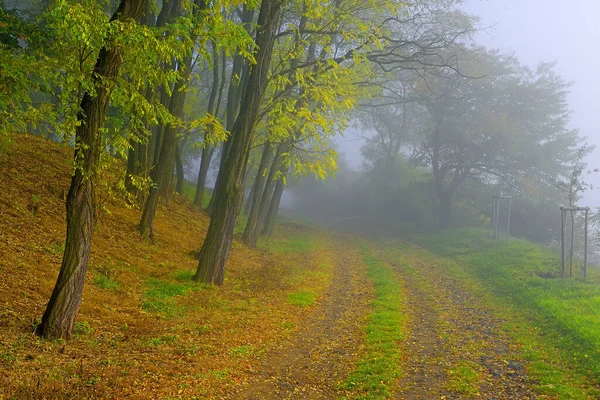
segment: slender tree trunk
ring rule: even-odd
[[[233,233],[243,200],[243,179],[260,105],[266,88],[272,53],[275,33],[278,27],[280,9],[283,4],[283,0],[263,0],[258,20],[258,28],[255,42],[258,49],[256,56],[257,64],[251,67],[242,95],[242,102],[239,114],[231,132],[230,145],[222,171],[221,182],[213,194],[215,198],[214,208],[206,238],[200,251],[197,271],[194,280],[221,285],[224,279],[225,269],[225,263],[228,257],[233,237]]]
[[[167,1],[163,1],[162,7],[156,21],[156,26],[160,28],[173,21],[178,15],[181,7],[181,0],[171,0]],[[166,128],[164,123],[159,123],[152,131],[151,144],[152,142],[151,152],[152,166],[154,166],[158,162],[162,147],[163,136]],[[163,85],[157,88],[158,97],[160,95],[160,103],[168,110],[171,102],[171,96],[168,91]],[[161,63],[163,71],[175,70],[176,64],[176,60],[172,59],[172,60],[165,60]],[[170,92],[174,94],[174,88],[170,87],[171,91]],[[164,189],[161,194],[165,194]]]
[[[251,187],[250,192],[245,202],[243,212],[247,215],[249,215],[251,211],[253,204],[253,199],[255,195],[257,183],[258,183],[255,176],[255,181]]]
[[[166,125],[162,137],[160,155],[150,175],[154,185],[150,190],[144,206],[141,220],[138,229],[141,235],[146,238],[152,243],[154,239],[153,223],[156,213],[159,199],[164,192],[170,190],[170,185],[173,174],[173,163],[176,144],[176,126]],[[169,111],[176,116],[180,116],[185,100],[185,92],[179,90],[187,79],[182,77],[178,82],[172,96]]]
[[[139,143],[131,136],[128,142],[129,146],[127,160],[127,170],[125,178],[125,187],[127,191],[135,195],[137,194],[137,189],[133,183],[133,176],[137,175],[139,171],[138,165],[138,161]]]
[[[240,54],[236,54],[233,61],[231,77],[228,90],[226,110],[226,126],[227,130],[232,130],[238,115],[240,104],[242,97],[242,88],[245,77],[248,73],[250,66],[244,62],[244,57]],[[230,146],[229,139],[222,144],[220,159],[219,168],[215,182],[215,189],[221,185],[221,177],[224,164]],[[251,29],[250,24],[254,18],[254,9],[248,6],[248,3],[244,3],[241,22],[249,33]],[[207,209],[209,215],[212,215],[215,203],[214,191]]]
[[[282,178],[277,181],[274,190],[265,219],[265,223],[261,233],[266,236],[271,236],[273,232],[275,225],[280,204],[284,188],[285,188],[284,179]]]
[[[282,165],[283,157],[283,153],[289,149],[289,144],[280,144],[277,149],[267,178],[265,187],[263,191],[260,203],[259,214],[258,229],[262,234],[265,224],[269,206],[271,202],[274,191],[274,188],[277,182],[277,173],[279,172],[282,174],[286,173],[287,167]]]
[[[138,229],[141,235],[153,243],[154,238],[153,223],[157,210],[159,197],[163,194],[165,190],[169,190],[173,175],[174,154],[177,140],[177,128],[169,124],[165,127],[161,143],[161,148],[160,155],[154,168],[151,173],[152,181],[156,184],[150,190],[146,201]],[[182,117],[186,93],[183,89],[189,80],[191,73],[191,68],[193,59],[193,55],[189,53],[183,61],[185,72],[175,84],[169,105],[169,112],[178,118]],[[207,8],[207,2],[200,0],[196,0],[194,4],[196,8],[195,12],[201,12]],[[191,38],[195,41],[195,37]]]
[[[106,43],[99,53],[93,73],[94,94],[87,92],[83,95],[78,116],[80,123],[76,129],[75,138],[77,145],[74,152],[75,168],[66,201],[66,211],[67,227],[65,247],[61,267],[57,281],[41,322],[37,327],[36,332],[43,337],[69,339],[81,301],[85,277],[88,265],[95,221],[96,205],[96,185],[102,138],[100,129],[104,121],[112,89],[121,65],[123,49],[113,39],[107,39]],[[111,21],[139,20],[148,0],[122,0]]]
[[[129,147],[127,165],[127,170],[125,178],[125,186],[127,191],[141,199],[142,195],[141,191],[133,184],[133,177],[141,175],[147,179],[147,171],[149,171],[148,160],[148,144],[149,140],[148,133],[150,125],[146,118],[145,125],[146,130],[143,134],[139,132],[131,133],[129,139]],[[154,26],[154,16],[150,2],[147,2],[140,24],[150,26]],[[151,84],[147,84],[144,93],[145,100],[150,103],[153,101],[154,93],[154,89]]]
[[[569,277],[572,277],[573,269],[574,244],[574,231],[575,227],[574,212],[570,210],[571,224],[571,236],[570,241],[569,262]]]
[[[203,202],[206,185],[206,181],[207,177],[211,159],[214,152],[214,147],[210,146],[205,146],[202,150],[202,154],[201,158],[200,169],[198,174],[198,178],[197,182],[195,195],[193,204],[198,208],[202,208],[202,204]]]
[[[254,196],[255,188],[255,184],[249,185],[248,183],[252,178],[256,179],[256,175],[258,172],[259,167],[257,165],[256,170],[257,170],[255,176],[252,177],[252,171],[254,170],[255,158],[251,158],[251,151],[248,155],[248,164],[246,167],[246,172],[244,176],[244,180],[243,185],[245,191],[250,185],[250,192],[245,203],[244,212],[247,216],[249,214],[252,204],[252,197]],[[259,163],[262,160],[258,160]]]
[[[260,231],[260,210],[262,206],[262,198],[263,190],[267,177],[267,171],[271,162],[272,150],[272,146],[270,142],[266,142],[264,148],[251,194],[251,207],[247,222],[242,238],[243,241],[251,247],[256,248]]]
[[[214,149],[214,146],[208,144],[209,142],[209,137],[212,133],[211,129],[206,129],[204,137],[204,144],[202,151],[195,196],[193,204],[199,208],[201,208],[203,199],[207,176]],[[216,42],[212,42],[213,52],[213,81],[209,97],[209,101],[207,109],[207,114],[217,116],[223,88],[223,83],[225,79],[224,75],[220,77],[219,74],[219,66]]]
[[[184,186],[185,178],[185,174],[181,150],[182,144],[180,141],[177,141],[175,148],[176,175],[177,178],[176,183],[176,192],[182,195]]]

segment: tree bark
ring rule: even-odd
[[[184,186],[185,180],[185,173],[183,163],[182,153],[181,151],[182,143],[177,140],[175,146],[175,151],[176,173],[176,189],[175,189],[177,193],[182,194]]]
[[[156,20],[156,26],[160,28],[173,21],[179,15],[181,7],[181,0],[163,1],[161,10]],[[161,122],[154,127],[150,141],[151,166],[154,167],[158,162],[162,148],[162,142],[166,126]],[[168,90],[163,86],[159,86],[156,90],[160,98],[160,102],[165,108],[169,109],[172,100]],[[173,59],[168,61],[164,60],[161,64],[163,71],[175,70],[176,64],[176,60]],[[161,195],[168,195],[168,191],[162,188]],[[177,83],[170,88],[173,95]],[[170,178],[169,183],[168,187],[170,187]]]
[[[138,229],[141,235],[151,242],[155,241],[154,240],[153,222],[156,214],[159,198],[164,195],[164,190],[170,190],[170,186],[172,179],[178,128],[169,124],[165,127],[161,143],[161,148],[160,155],[154,168],[151,173],[152,180],[155,184],[150,190],[144,208],[141,220]],[[186,71],[175,84],[169,105],[169,112],[178,118],[182,117],[186,94],[184,88],[187,84],[191,75],[191,69],[194,55],[190,54],[185,57],[182,63]],[[196,8],[195,12],[202,12],[207,8],[208,4],[205,0],[196,0],[194,4]],[[195,42],[195,36],[191,38]]]
[[[260,210],[262,206],[263,189],[267,178],[267,171],[271,162],[272,151],[272,147],[271,143],[267,141],[264,145],[264,149],[262,155],[251,194],[251,207],[246,226],[241,239],[248,245],[254,249],[257,245],[260,230]]]
[[[242,84],[245,80],[244,77],[248,74],[249,64],[244,62],[244,57],[240,54],[236,54],[233,60],[231,78],[229,83],[226,110],[226,129],[231,131],[238,116],[242,95]],[[223,167],[230,146],[229,139],[222,144],[220,159],[219,168],[215,182],[215,189],[220,186]],[[250,33],[250,24],[254,18],[254,9],[250,7],[245,3],[243,7],[241,23],[246,26],[246,30]],[[209,215],[212,215],[215,203],[214,192],[207,209]]]
[[[193,203],[196,207],[201,208],[203,202],[206,185],[206,181],[210,164],[214,150],[214,146],[205,146],[202,150],[201,162],[199,171],[198,176],[195,195]]]
[[[148,157],[149,137],[150,125],[149,121],[145,118],[145,125],[146,131],[143,133],[138,132],[130,134],[129,141],[129,146],[127,162],[127,170],[125,178],[125,186],[126,190],[141,200],[144,194],[133,184],[133,177],[141,175],[147,179],[150,168]],[[153,14],[151,5],[148,1],[139,24],[147,26],[154,26],[154,14]],[[154,93],[154,89],[151,84],[147,84],[144,93],[145,100],[150,103],[153,101]]]
[[[213,133],[208,129],[206,129],[204,137],[204,145],[202,149],[200,164],[197,182],[195,195],[193,203],[197,208],[202,208],[203,197],[206,184],[206,180],[210,164],[214,150],[214,146],[208,144],[209,135]],[[219,73],[219,66],[216,43],[213,40],[213,83],[211,89],[207,110],[207,114],[217,116],[222,94],[223,86],[225,79],[224,74],[220,78]]]
[[[258,230],[262,233],[265,225],[269,207],[274,193],[274,188],[277,182],[277,173],[279,172],[284,175],[288,168],[282,165],[283,155],[289,148],[289,143],[285,144],[281,143],[278,147],[276,151],[262,195],[260,203],[259,213]]]
[[[285,186],[283,177],[276,182],[274,190],[265,219],[265,223],[261,233],[266,236],[271,236],[273,232],[275,225],[280,204],[283,192]]]
[[[171,125],[166,125],[162,137],[160,154],[156,163],[150,174],[151,179],[154,184],[151,188],[147,197],[138,230],[142,236],[152,242],[154,241],[153,223],[156,213],[159,199],[165,191],[170,190],[170,185],[173,174],[173,163],[175,154],[176,140],[176,132],[177,128]],[[187,81],[187,77],[182,77],[176,84],[169,107],[169,112],[178,117],[182,114],[185,99],[185,92],[180,90],[184,86]],[[191,56],[189,58],[191,64]]]
[[[143,198],[143,193],[133,184],[133,177],[140,176],[146,179],[149,175],[151,161],[149,158],[149,135],[143,134],[146,136],[141,138],[142,134],[138,133],[136,134],[130,134],[129,143],[129,147],[127,159],[127,170],[125,178],[125,186],[128,192],[138,197],[138,201]],[[154,90],[149,85],[146,90],[145,96],[147,101],[151,102],[154,95]],[[145,125],[146,132],[150,131],[150,124],[146,120]]]
[[[258,49],[256,57],[257,64],[251,67],[250,72],[243,89],[240,111],[231,132],[230,144],[222,170],[221,182],[212,195],[215,199],[213,212],[207,235],[199,254],[200,258],[194,280],[221,285],[224,279],[225,269],[225,263],[228,257],[233,237],[233,233],[243,200],[243,179],[260,105],[267,85],[275,33],[278,27],[280,9],[283,4],[283,0],[263,0],[258,20],[258,27],[255,41]]]
[[[75,168],[66,201],[66,211],[67,227],[65,249],[58,278],[52,294],[41,321],[35,330],[39,335],[51,339],[60,338],[69,339],[82,298],[83,287],[88,265],[96,214],[96,185],[99,159],[102,149],[102,135],[100,129],[104,121],[111,93],[121,65],[123,49],[111,38],[107,38],[106,43],[100,51],[94,69],[93,79],[94,93],[85,92],[80,105],[81,109],[78,115],[79,124],[75,133],[76,147],[74,153]],[[146,0],[122,0],[111,21],[124,21],[132,19],[138,21],[146,5]]]

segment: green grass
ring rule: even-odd
[[[479,378],[476,365],[469,362],[464,362],[450,368],[448,372],[449,378],[448,385],[448,389],[467,397],[476,396],[479,392],[478,384]]]
[[[172,345],[178,342],[180,338],[176,335],[162,335],[164,336],[150,338],[146,343],[147,346],[152,347],[158,347],[164,345]]]
[[[505,327],[523,345],[523,356],[530,361],[528,374],[539,383],[537,388],[542,393],[563,399],[583,399],[600,397],[600,391],[592,386],[600,379],[600,285],[596,282],[584,281],[580,279],[559,279],[560,261],[555,253],[541,246],[517,239],[492,241],[488,231],[464,230],[454,230],[418,239],[424,246],[454,261],[449,269],[482,288],[486,297],[509,320]]]
[[[282,254],[289,253],[309,253],[313,248],[313,236],[306,234],[296,234],[289,236],[282,236],[284,235],[269,238],[261,237],[258,243],[259,248]]]
[[[149,312],[152,312],[166,316],[179,316],[185,311],[177,302],[177,298],[185,295],[190,291],[207,289],[207,285],[204,285],[191,281],[194,272],[189,271],[178,271],[173,274],[175,281],[153,278],[145,281],[146,288],[143,292],[144,300],[142,304],[142,309]]]
[[[363,252],[364,261],[368,269],[369,277],[373,281],[375,289],[375,298],[372,303],[372,312],[365,330],[365,348],[355,369],[339,387],[346,392],[346,397],[353,399],[385,399],[391,395],[391,389],[394,382],[400,374],[400,352],[398,346],[403,337],[403,315],[401,309],[403,301],[401,289],[396,276],[383,262],[371,255],[366,248]]]
[[[317,295],[316,293],[309,291],[302,291],[288,294],[286,299],[289,304],[296,305],[302,307],[312,306],[315,302]]]
[[[103,274],[100,274],[95,277],[93,281],[94,285],[101,289],[108,290],[117,290],[120,286],[119,282],[107,275]]]
[[[185,179],[184,183],[182,196],[193,202],[195,197],[196,189],[196,185],[186,180]],[[204,194],[202,204],[202,208],[205,209],[207,208],[211,198],[213,191],[212,189],[207,188],[204,190]]]
[[[246,357],[254,353],[256,351],[255,350],[254,346],[250,345],[241,345],[243,346],[239,346],[232,348],[231,348],[227,351],[232,355],[240,357]]]
[[[74,335],[79,336],[83,336],[91,334],[93,331],[93,329],[87,321],[77,321],[74,326],[73,333]]]

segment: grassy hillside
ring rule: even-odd
[[[74,339],[68,342],[39,340],[33,333],[33,328],[43,312],[58,274],[64,243],[65,230],[64,199],[70,180],[72,150],[36,137],[22,135],[13,137],[11,145],[0,153],[0,170],[4,179],[0,196],[0,321],[0,398],[57,398],[94,397],[189,398],[220,395],[227,392],[228,386],[245,378],[254,360],[268,348],[292,333],[321,296],[330,279],[329,243],[317,230],[283,223],[272,240],[262,242],[260,250],[252,250],[235,240],[224,287],[218,289],[190,282],[197,263],[192,254],[199,249],[208,226],[207,215],[191,208],[189,200],[177,197],[159,208],[155,226],[156,243],[151,245],[142,240],[136,229],[140,214],[139,209],[127,205],[117,189],[121,166],[117,160],[104,174],[106,184],[100,190],[102,210],[99,216],[81,309],[77,319]]]

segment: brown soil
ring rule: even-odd
[[[241,385],[228,398],[235,399],[334,399],[339,397],[337,386],[351,372],[360,351],[363,334],[362,327],[369,312],[368,304],[372,296],[372,287],[366,275],[360,252],[346,239],[337,238],[331,251],[336,251],[333,255],[334,278],[326,296],[302,328],[286,341],[264,355],[256,367],[251,370],[253,377]]]

